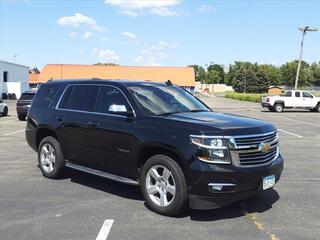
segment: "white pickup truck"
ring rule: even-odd
[[[262,107],[267,107],[270,111],[281,112],[286,108],[301,108],[308,109],[312,111],[320,112],[320,97],[316,97],[311,93],[307,91],[302,91],[298,90],[292,91],[294,90],[290,91],[286,91],[284,95],[271,96],[267,96],[263,97],[261,103]]]

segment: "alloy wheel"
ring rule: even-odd
[[[46,143],[42,146],[40,154],[40,163],[43,170],[47,173],[52,173],[55,167],[56,159],[56,155],[55,150],[51,144],[47,143]]]

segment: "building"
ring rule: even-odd
[[[29,67],[13,63],[0,60],[0,97],[3,98],[10,96],[15,96],[16,98],[20,98],[22,92],[23,92],[29,89],[28,81]]]
[[[268,94],[277,95],[282,93],[283,90],[284,89],[278,86],[270,86],[268,89]]]
[[[159,82],[163,82],[170,80],[174,84],[181,86],[193,91],[195,84],[195,75],[193,67],[144,67],[122,66],[91,65],[58,64],[47,64],[42,70],[38,76],[30,76],[30,83],[34,84],[47,82],[49,80],[91,78],[96,78],[114,80],[120,79],[133,80],[147,80]]]
[[[36,88],[38,85],[38,79],[40,75],[40,73],[29,73],[29,87],[32,88]]]

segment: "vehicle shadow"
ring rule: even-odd
[[[65,179],[69,179],[73,182],[79,184],[115,195],[121,197],[136,200],[143,201],[143,198],[139,187],[137,186],[133,186],[121,183],[97,176],[87,173],[71,169],[68,169],[68,173]]]
[[[279,200],[279,196],[276,190],[270,189],[253,198],[248,199],[240,202],[235,203],[227,207],[220,208],[211,210],[194,210],[190,209],[174,218],[184,218],[188,217],[193,221],[215,221],[225,219],[229,219],[241,217],[246,213],[261,213],[271,209],[273,204]],[[131,199],[136,200],[143,202],[146,209],[149,209],[144,200],[139,187],[137,186],[131,186],[126,184],[120,183],[100,177],[70,169],[68,169],[68,175],[65,179],[69,178],[73,182],[79,184],[115,195],[119,197]]]

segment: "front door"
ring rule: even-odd
[[[308,92],[302,92],[302,107],[315,107],[313,101],[313,96]]]

